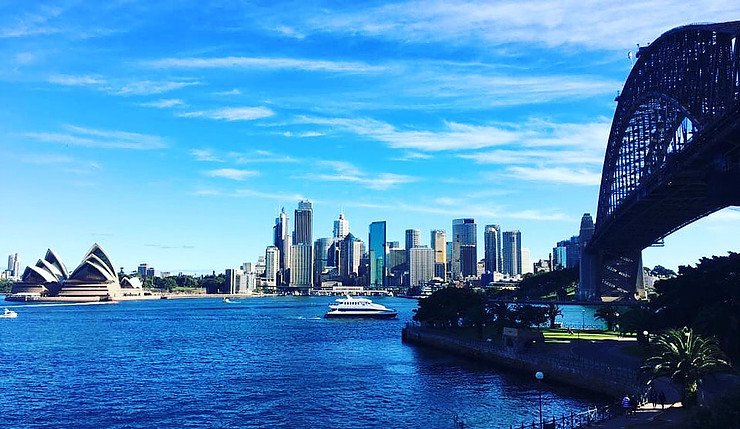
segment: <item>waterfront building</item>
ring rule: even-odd
[[[579,236],[572,236],[570,239],[559,241],[553,251],[553,258],[556,269],[572,268],[579,265],[580,257],[580,251],[581,247],[579,241]]]
[[[410,249],[409,253],[410,257],[409,262],[409,285],[413,287],[425,284],[433,278],[435,277],[435,253],[433,249],[425,246],[421,247],[417,246]]]
[[[453,264],[457,264],[460,266],[452,267],[458,269],[457,273],[452,272],[457,277],[468,277],[477,275],[477,226],[473,218],[464,218],[460,219],[453,219],[452,225],[453,237]]]
[[[400,249],[400,245],[399,241],[388,241],[387,244],[387,250],[389,251],[392,249]]]
[[[291,248],[290,281],[290,286],[303,289],[310,288],[313,283],[312,256],[312,246],[307,244],[293,244]]]
[[[122,295],[120,280],[109,257],[96,242],[87,253],[76,269],[70,275],[61,260],[50,248],[44,257],[33,266],[26,267],[20,282],[14,283],[10,297],[11,301],[15,296],[34,295],[42,297],[59,297],[73,301],[99,301],[118,297]]]
[[[342,212],[340,212],[338,219],[334,221],[334,226],[333,230],[334,238],[338,240],[342,240],[346,235],[350,233],[350,228],[349,223]]]
[[[149,267],[146,271],[146,277],[149,278],[154,278],[156,273],[155,269],[153,267]]]
[[[225,269],[225,280],[223,293],[230,294],[245,294],[248,292],[247,281],[244,271],[240,269]]]
[[[390,248],[388,254],[388,268],[390,279],[387,286],[399,286],[403,283],[404,275],[409,269],[408,261],[407,257],[408,253],[405,249],[397,248]]]
[[[279,251],[280,258],[279,267],[280,280],[281,282],[288,277],[287,274],[290,264],[290,249],[292,244],[292,240],[289,228],[289,219],[284,208],[281,208],[281,212],[275,220],[275,224],[273,228],[273,244]]]
[[[520,231],[516,230],[511,231],[504,231],[502,235],[502,245],[503,273],[513,277],[522,274],[521,236]]]
[[[494,225],[486,225],[484,229],[484,257],[485,271],[493,273],[494,272],[502,272],[501,262],[502,258],[501,251],[501,227],[498,225],[492,224]]]
[[[256,276],[260,277],[264,277],[266,269],[266,265],[265,256],[259,256],[257,261],[255,265],[255,272]]]
[[[369,263],[369,286],[372,288],[379,288],[385,286],[385,277],[387,273],[386,240],[386,221],[377,221],[371,223],[369,227],[368,253]]]
[[[265,268],[264,275],[267,286],[276,287],[278,284],[278,274],[280,270],[280,265],[281,257],[279,248],[276,246],[267,246],[264,260],[265,262]]]
[[[325,269],[330,266],[329,261],[330,250],[335,241],[335,238],[319,238],[314,243],[314,286],[319,287],[321,286],[321,276]]]

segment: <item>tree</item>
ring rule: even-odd
[[[603,306],[596,310],[594,317],[605,322],[607,326],[607,331],[612,331],[617,323],[618,323],[619,313],[618,309],[616,307],[608,305],[609,306]]]
[[[548,321],[549,319],[550,329],[555,328],[556,323],[555,323],[557,316],[561,316],[563,315],[562,311],[559,306],[555,304],[549,303],[546,309]]]
[[[656,265],[650,272],[651,275],[659,277],[675,277],[676,275],[675,271],[672,270],[664,267],[660,265]]]
[[[628,333],[636,333],[638,342],[644,345],[647,345],[648,339],[643,332],[654,333],[655,327],[654,318],[655,320],[655,315],[648,307],[635,307],[628,310],[622,315],[620,317],[620,331]]]
[[[684,406],[690,406],[695,403],[699,379],[704,375],[725,368],[728,364],[715,338],[711,337],[703,337],[695,333],[691,329],[686,328],[682,329],[671,329],[659,335],[655,340],[656,351],[655,355],[647,359],[642,369],[650,375],[650,380],[663,376],[668,376],[682,387],[682,402]]]
[[[517,305],[514,310],[514,319],[523,327],[539,326],[543,324],[547,321],[547,308],[545,307],[529,305]]]
[[[1,280],[0,281],[0,293],[7,294],[11,293],[12,287],[14,283],[13,281],[5,279]]]
[[[470,289],[449,287],[437,291],[428,297],[419,301],[419,306],[412,319],[434,326],[446,327],[475,326],[481,327],[488,320],[484,295]]]

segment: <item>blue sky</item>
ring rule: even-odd
[[[164,271],[209,272],[256,260],[270,242],[273,220],[282,205],[291,213],[303,197],[314,202],[314,238],[331,235],[332,221],[343,209],[355,234],[366,240],[369,222],[387,219],[389,239],[402,241],[405,228],[422,229],[422,244],[428,244],[430,229],[450,230],[453,217],[475,217],[482,235],[483,224],[498,223],[506,230],[520,229],[534,260],[546,257],[555,242],[576,234],[582,213],[595,213],[603,157],[616,96],[632,66],[626,52],[651,41],[670,28],[689,23],[740,19],[740,4],[712,1],[579,2],[520,1],[292,2],[151,2],[0,2],[0,142],[4,207],[0,214],[0,255],[18,252],[24,264],[32,263],[51,246],[73,267],[93,242],[100,242],[117,264],[131,270],[144,261]],[[738,249],[740,212],[727,208],[666,238],[666,247],[645,250],[645,265],[694,264],[699,257]]]

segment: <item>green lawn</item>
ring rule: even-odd
[[[636,341],[636,336],[632,335],[622,335],[616,332],[596,331],[589,330],[585,331],[573,331],[572,334],[563,329],[542,329],[546,341],[561,342],[579,339],[594,341],[614,340],[615,341]]]

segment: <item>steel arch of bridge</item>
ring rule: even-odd
[[[583,252],[579,293],[580,299],[596,299],[611,288],[629,295],[641,281],[641,251],[669,234],[694,221],[726,206],[740,204],[740,153],[740,25],[740,21],[717,24],[691,25],[668,31],[647,47],[639,49],[637,60],[619,96],[604,160],[595,231]]]

